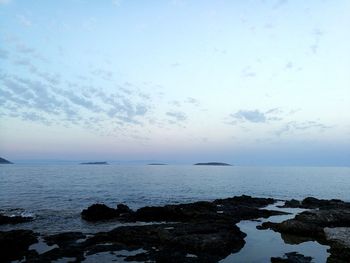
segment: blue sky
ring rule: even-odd
[[[12,159],[58,159],[159,160],[189,163],[196,161],[223,161],[245,165],[350,165],[350,22],[350,2],[345,0],[292,1],[282,0],[230,1],[92,1],[85,0],[56,1],[0,0],[0,155]]]

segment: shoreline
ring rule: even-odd
[[[178,262],[218,262],[242,250],[246,243],[247,235],[237,226],[242,222],[255,222],[264,220],[256,226],[258,232],[269,229],[281,234],[284,241],[284,237],[292,234],[329,247],[328,251],[330,262],[346,262],[350,257],[349,235],[350,223],[350,204],[339,200],[321,200],[314,198],[306,198],[302,201],[294,200],[287,201],[271,210],[267,209],[280,200],[269,198],[256,198],[248,196],[237,197],[182,204],[159,206],[146,206],[133,211],[126,204],[119,204],[115,209],[102,204],[94,204],[83,210],[81,214],[82,220],[93,223],[104,222],[116,222],[129,224],[120,226],[109,231],[90,234],[79,232],[63,232],[52,235],[41,235],[31,230],[20,230],[0,231],[1,261],[8,262],[25,258],[27,262],[48,262],[62,258],[74,257],[77,262],[81,262],[88,256],[98,256],[102,253],[109,253],[117,258],[142,262],[147,260],[159,262],[163,260],[172,259]],[[311,262],[308,257],[296,253],[286,253],[284,257],[277,255],[271,255],[271,262]],[[269,222],[270,218],[283,217],[289,214],[282,209],[303,209],[293,217],[281,222]],[[19,224],[28,220],[13,216],[13,223]],[[2,216],[0,222],[8,224],[11,218]],[[120,251],[130,251],[129,255],[116,257]]]

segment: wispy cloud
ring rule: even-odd
[[[176,100],[173,100],[168,103],[173,106],[180,107],[181,105],[180,101]]]
[[[175,62],[170,65],[170,66],[175,68],[180,66],[180,63],[176,62]]]
[[[278,136],[282,136],[280,135],[288,133],[293,133],[297,131],[303,131],[311,129],[316,129],[320,131],[323,131],[332,128],[332,126],[329,126],[324,124],[317,121],[306,121],[302,122],[292,121],[285,124],[279,129],[274,133]]]
[[[286,70],[291,69],[294,67],[294,64],[290,61],[286,63],[285,68]]]
[[[170,111],[165,114],[170,117],[171,117],[172,121],[181,122],[181,121],[185,121],[187,118],[186,114],[184,112],[176,111]]]
[[[2,86],[0,90],[3,100],[1,102],[2,106],[5,110],[4,114],[10,116],[14,108],[23,109],[16,116],[26,120],[35,121],[47,124],[54,122],[63,123],[69,123],[79,125],[84,125],[97,126],[97,120],[114,119],[120,124],[142,124],[140,118],[146,115],[152,106],[150,99],[146,99],[140,95],[136,97],[129,97],[124,93],[118,93],[110,94],[100,90],[92,88],[82,91],[63,89],[58,82],[53,82],[47,78],[40,81],[14,76],[7,76],[1,79]],[[91,117],[95,117],[94,122],[91,122]],[[30,111],[30,115],[24,113]]]
[[[266,111],[261,111],[256,109],[254,110],[240,110],[234,113],[230,114],[228,123],[230,124],[245,123],[243,122],[250,123],[266,123],[272,121],[278,121],[282,120],[283,109],[279,108],[273,108]]]
[[[201,105],[200,104],[199,100],[196,99],[192,97],[188,97],[185,101],[187,103],[197,106]]]
[[[107,70],[100,68],[101,69],[96,69],[92,71],[92,74],[96,76],[98,76],[106,80],[111,80],[113,76],[114,75],[112,71],[108,70]]]
[[[1,49],[0,50],[0,59],[7,59],[9,56],[9,52],[5,50]]]
[[[119,125],[142,125],[144,121],[147,121],[146,116],[153,107],[151,95],[140,91],[134,84],[127,82],[120,84],[114,84],[116,87],[113,92],[107,92],[102,89],[89,84],[87,85],[82,83],[90,83],[94,80],[112,80],[114,75],[112,71],[101,68],[97,68],[87,76],[80,73],[79,80],[66,77],[52,71],[41,70],[35,59],[42,56],[37,50],[26,45],[19,38],[10,40],[15,44],[15,59],[11,61],[16,67],[22,67],[27,71],[26,74],[20,76],[15,73],[11,74],[4,74],[0,80],[1,92],[5,100],[1,100],[5,115],[42,123],[46,125],[53,122],[65,125],[69,124],[82,125],[86,128],[98,127],[98,122],[109,120],[115,122]],[[15,115],[13,113],[13,108],[24,109]],[[8,53],[4,51],[2,55],[8,58]],[[30,112],[32,115],[25,115],[25,112]]]
[[[14,64],[20,66],[32,66],[32,64],[30,60],[26,58],[20,58],[22,59],[17,59],[13,61]]]
[[[318,28],[314,29],[311,33],[311,35],[312,35],[314,39],[314,43],[310,45],[310,48],[313,53],[316,54],[319,48],[319,46],[321,38],[323,35],[324,33],[319,29]]]
[[[257,73],[255,71],[254,72],[250,66],[248,66],[244,68],[241,73],[243,77],[250,77],[248,78],[256,77]]]
[[[23,120],[27,120],[35,122],[39,122],[43,123],[47,125],[51,125],[53,123],[46,118],[37,114],[38,113],[32,112],[23,112],[21,116],[21,117]]]
[[[31,48],[22,43],[18,43],[20,44],[17,44],[16,49],[17,52],[23,53],[25,54],[34,53],[37,51],[33,48]]]
[[[32,26],[32,22],[27,16],[23,15],[17,15],[16,17],[20,23],[22,25],[26,27],[28,27]]]
[[[240,110],[235,113],[230,115],[232,117],[237,120],[244,121],[246,121],[256,123],[262,123],[266,122],[266,118],[267,119],[264,113],[259,111],[260,110]]]

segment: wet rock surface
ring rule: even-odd
[[[83,220],[94,222],[104,220],[118,219],[121,220],[125,219],[126,220],[130,219],[130,216],[133,215],[133,212],[127,205],[123,204],[118,204],[116,209],[112,208],[109,207],[104,204],[94,204],[89,207],[81,212],[81,216]]]
[[[340,243],[345,246],[350,247],[350,227],[337,227],[335,228],[325,228],[324,230],[327,240],[333,240]]]
[[[331,254],[327,261],[328,262],[350,262],[350,250],[349,241],[350,237],[348,236],[350,227],[350,203],[344,202],[340,200],[321,200],[309,197],[301,201],[292,200],[288,202],[286,202],[285,207],[294,207],[307,208],[312,210],[302,212],[291,219],[278,223],[266,222],[257,228],[261,229],[265,229],[269,228],[282,234],[282,239],[284,234],[290,234],[304,238],[306,240],[312,240],[320,242],[318,243],[329,245],[330,247],[329,251]]]
[[[289,252],[291,253],[286,253],[284,257],[282,258],[278,257],[272,257],[271,259],[271,263],[308,263],[312,262],[312,257],[308,257],[300,254],[296,252]]]
[[[344,246],[342,243],[336,242],[332,242],[329,251],[330,255],[327,260],[327,263],[349,263],[350,261],[350,249],[348,246]]]
[[[94,204],[89,207],[81,212],[81,218],[85,220],[95,222],[93,221],[107,220],[111,219],[116,218],[120,215],[119,214],[116,209],[111,208],[107,206],[104,204]]]
[[[9,224],[16,224],[28,222],[33,220],[33,218],[32,217],[14,216],[9,216],[0,214],[0,225]]]
[[[328,200],[313,198],[315,197],[307,197],[301,201],[294,199],[286,201],[284,206],[281,207],[290,208],[294,208],[315,209],[339,209],[343,208],[346,209],[350,209],[350,204],[349,202],[345,202],[341,200],[335,199]]]
[[[218,199],[211,202],[203,201],[186,204],[159,206],[146,206],[134,211],[125,205],[119,204],[116,209],[111,208],[103,204],[95,204],[82,211],[81,215],[84,220],[91,221],[97,221],[111,219],[116,219],[122,221],[133,222],[137,221],[150,222],[156,221],[177,222],[185,222],[203,220],[220,220],[224,219],[236,222],[243,220],[253,219],[261,217],[265,217],[266,218],[273,215],[286,214],[283,212],[259,209],[275,202],[272,198],[256,198],[242,195],[244,196],[222,199]]]
[[[121,226],[107,232],[101,232],[87,237],[81,232],[70,232],[47,236],[43,238],[48,245],[57,245],[50,250],[40,254],[33,250],[26,251],[26,262],[48,262],[62,258],[75,258],[75,262],[80,262],[87,256],[102,252],[121,251],[130,251],[141,250],[141,252],[131,255],[127,255],[123,258],[127,261],[185,262],[217,262],[232,253],[238,252],[245,244],[244,237],[246,236],[235,224],[241,220],[246,219],[256,219],[273,215],[286,214],[283,212],[267,210],[262,208],[276,201],[269,198],[253,198],[249,196],[241,196],[224,199],[218,199],[211,202],[204,201],[186,204],[170,205],[159,207],[144,207],[134,211],[124,204],[120,204],[115,208],[111,208],[103,204],[95,204],[82,211],[81,215],[82,219],[93,222],[113,219],[125,222],[148,222],[148,224],[140,225]]]
[[[350,227],[337,227],[335,228],[325,228],[324,230],[326,237],[327,240],[332,244],[329,251],[332,255],[329,257],[327,262],[332,263],[341,263],[350,262]]]
[[[156,225],[134,226],[119,227],[109,232],[100,233],[89,239],[84,243],[88,246],[95,248],[96,244],[110,243],[115,244],[119,244],[121,248],[128,250],[143,249],[148,251],[126,259],[133,260],[141,259],[141,261],[148,260],[152,260],[159,261],[166,256],[168,260],[171,259],[175,262],[181,262],[185,259],[187,254],[192,254],[196,256],[188,260],[192,262],[216,262],[232,253],[239,251],[244,245],[244,240],[245,234],[241,232],[237,226],[224,222],[209,222],[187,223],[160,224]]]
[[[9,262],[15,260],[21,260],[27,254],[29,246],[33,244],[38,242],[37,238],[34,232],[30,230],[12,230],[10,231],[0,231],[0,262]]]
[[[63,233],[47,236],[45,236],[44,239],[49,246],[56,244],[60,247],[63,247],[71,244],[80,239],[83,239],[87,236],[80,232],[65,232],[67,233]]]
[[[26,262],[49,262],[64,258],[73,258],[75,262],[80,262],[91,255],[105,252],[114,253],[116,258],[122,258],[126,261],[177,262],[217,262],[231,254],[240,251],[245,243],[244,239],[246,235],[235,225],[242,220],[254,220],[286,213],[264,209],[265,206],[275,203],[275,199],[265,198],[255,198],[248,196],[241,196],[231,198],[219,199],[210,202],[206,201],[183,204],[161,206],[143,207],[135,211],[131,210],[127,205],[120,204],[115,208],[111,208],[103,204],[95,204],[84,210],[81,214],[82,219],[92,222],[107,220],[112,220],[130,223],[139,222],[138,225],[120,226],[110,231],[87,235],[80,232],[67,232],[42,237],[46,244],[54,247],[39,254],[36,250],[32,250],[28,247],[37,241],[36,234],[28,230],[21,230],[0,232],[0,249],[6,248],[6,254],[0,253],[0,262],[24,258]],[[266,222],[262,224],[261,229],[270,228],[284,235],[291,233],[301,242],[312,240],[329,245],[331,254],[327,262],[340,263],[349,262],[349,245],[350,210],[347,203],[337,200],[321,200],[321,202],[309,198],[307,202],[294,200],[285,205],[299,207],[306,204],[310,207],[316,207],[309,211],[305,211],[288,220],[281,223]],[[311,262],[311,258],[295,253],[287,253],[283,258],[271,258],[271,262]],[[120,252],[121,251],[130,251],[130,253]],[[144,226],[139,224],[145,222]],[[13,242],[19,240],[22,242]]]

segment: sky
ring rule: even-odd
[[[113,0],[62,0],[58,1],[36,0],[0,0],[0,156],[12,160],[154,160],[178,163],[189,163],[203,161],[223,161],[238,165],[295,165],[350,166],[350,0],[288,0],[212,1],[168,0],[161,1]]]

